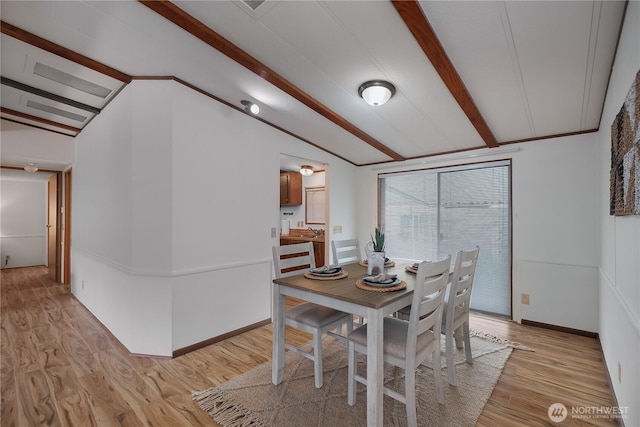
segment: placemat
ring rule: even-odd
[[[387,292],[399,290],[403,289],[407,287],[407,283],[404,281],[402,281],[398,284],[394,286],[388,287],[382,287],[372,286],[367,284],[362,281],[362,279],[358,279],[355,284],[358,288],[369,291],[378,292]]]
[[[340,274],[333,276],[323,276],[315,275],[310,272],[305,272],[304,275],[306,278],[314,280],[322,280],[326,281],[331,280],[337,280],[342,279],[348,277],[348,272],[344,269]]]
[[[405,270],[410,273],[417,274],[417,269],[412,268],[411,266],[407,266],[406,265]]]
[[[391,260],[390,261],[385,263],[384,266],[386,268],[390,268],[395,266],[395,261]],[[360,262],[359,260],[359,265],[360,265],[367,268],[368,264],[366,260],[361,260]]]

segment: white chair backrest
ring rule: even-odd
[[[427,331],[432,329],[435,336],[439,337],[441,332],[442,310],[446,288],[449,281],[449,274],[451,262],[451,256],[447,255],[444,259],[432,262],[422,261],[419,265],[416,277],[416,282],[409,319],[409,328],[407,340],[407,358],[412,357],[410,349],[415,353],[417,336]]]
[[[276,278],[280,278],[303,273],[315,267],[315,260],[313,246],[312,242],[280,246],[273,246],[272,251]]]
[[[479,247],[477,246],[471,250],[462,250],[458,252],[456,259],[447,306],[448,313],[446,321],[453,322],[454,312],[456,317],[465,312],[468,314],[473,282],[479,253]]]
[[[361,261],[361,254],[358,239],[347,239],[345,240],[332,240],[331,243],[334,263],[341,265]]]

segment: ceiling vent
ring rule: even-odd
[[[78,90],[104,99],[112,92],[111,89],[106,88],[97,84],[88,81],[56,69],[38,62],[36,62],[34,68],[33,73],[37,75]]]
[[[27,107],[35,109],[46,112],[52,114],[60,116],[76,121],[83,123],[87,120],[87,117],[64,110],[48,105],[43,104],[29,99],[26,103]]]
[[[244,3],[250,7],[251,9],[255,11],[259,6],[263,4],[266,0],[242,0],[243,2]]]

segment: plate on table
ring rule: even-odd
[[[405,270],[411,273],[416,274],[418,270],[419,264],[420,263],[415,263],[411,265],[405,267]]]
[[[420,263],[421,262],[416,262],[406,267],[405,266],[405,270],[411,273],[412,273],[416,274],[418,270]]]
[[[401,281],[396,275],[380,274],[381,275],[366,276],[362,278],[362,282],[366,284],[371,286],[382,287],[389,287],[398,285]]]
[[[420,263],[421,262],[417,262],[405,267],[405,270],[411,273],[412,273],[416,274],[418,270]],[[428,262],[432,262],[430,261],[425,261]]]
[[[336,276],[342,273],[343,270],[342,267],[336,266],[324,266],[322,267],[314,268],[310,270],[310,274],[317,276],[323,276],[327,277]]]

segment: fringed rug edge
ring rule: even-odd
[[[523,345],[517,342],[512,341],[508,339],[491,334],[472,329],[470,329],[470,335],[492,342],[499,344],[506,345],[515,349],[519,349],[519,350],[535,352],[535,350],[529,347]]]
[[[218,390],[214,387],[205,390],[192,392],[192,397],[203,411],[207,413],[218,423],[226,427],[269,427],[261,421],[251,416],[251,412],[239,404],[228,398],[224,390]]]

